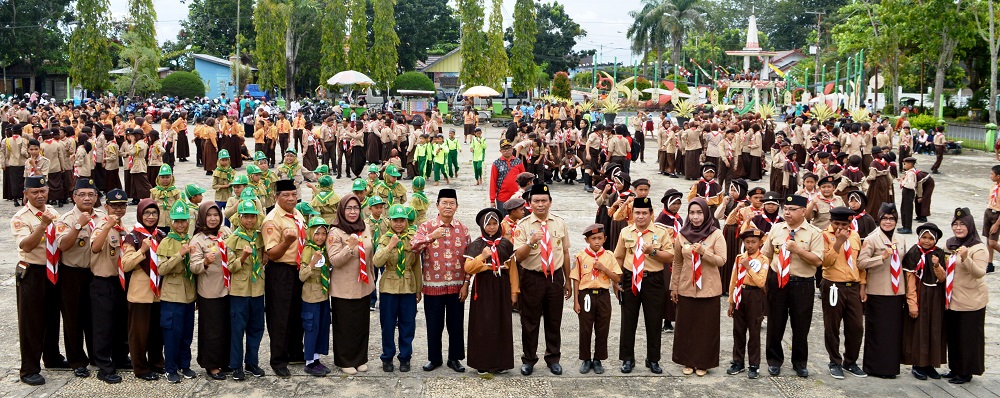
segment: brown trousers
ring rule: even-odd
[[[934,163],[931,168],[932,172],[938,171],[940,167],[943,160],[943,157],[945,153],[946,147],[945,145],[935,145],[935,151],[936,159]]]
[[[581,309],[578,315],[580,323],[580,341],[579,348],[581,360],[606,360],[608,356],[608,340],[612,310],[609,289],[583,289],[578,292],[578,299]],[[593,355],[591,355],[591,340],[592,332],[595,337]],[[589,312],[586,304],[586,297],[589,297]]]
[[[60,264],[59,282],[64,339],[67,360],[72,368],[88,367],[89,362],[88,353],[93,353],[93,340],[91,322],[90,295],[90,286],[93,275],[89,269]]]
[[[539,328],[544,315],[545,339],[546,348],[544,358],[547,365],[555,364],[559,362],[561,355],[560,347],[561,341],[560,329],[564,294],[565,277],[561,269],[556,270],[551,277],[547,277],[541,272],[524,269],[524,273],[520,274],[521,281],[519,303],[521,322],[523,350],[522,363],[533,365],[538,361],[537,352]]]
[[[820,283],[822,308],[824,324],[824,342],[831,362],[843,366],[856,365],[864,334],[862,308],[862,303],[860,297],[860,283],[852,283],[834,282],[824,279]],[[838,299],[835,306],[830,306],[830,298],[832,286],[836,286]],[[844,354],[840,354],[840,331],[842,321],[844,325]]]
[[[668,155],[666,151],[660,150],[658,153],[658,173],[667,173],[668,167]]]
[[[637,331],[641,307],[646,330],[646,338],[647,348],[646,359],[657,363],[661,358],[661,331],[664,309],[666,283],[664,273],[660,272],[647,272],[643,277],[640,291],[637,297],[632,291],[632,272],[626,272],[622,275],[623,287],[621,311],[621,330],[619,359],[624,360],[635,361],[635,338]]]
[[[136,376],[151,372],[155,369],[162,370],[164,366],[162,329],[160,325],[160,303],[133,303],[128,303],[129,311],[128,321],[129,333],[128,339],[133,371]]]
[[[760,288],[755,286],[744,286],[741,296],[741,303],[739,308],[734,310],[732,314],[734,343],[733,350],[733,363],[744,364],[744,354],[748,354],[747,360],[750,366],[759,366],[761,355],[761,328],[766,304],[764,291]]]

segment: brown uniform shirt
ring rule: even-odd
[[[549,213],[545,221],[549,233],[552,250],[552,257],[551,266],[553,271],[561,269],[563,265],[570,246],[566,225],[562,218]],[[527,243],[534,232],[540,230],[543,221],[538,218],[536,213],[523,218],[518,222],[518,226],[512,234],[514,239],[513,244],[515,249]],[[527,257],[521,262],[521,266],[525,269],[538,272],[543,272],[541,252],[542,244],[540,241],[537,246],[531,249]]]
[[[858,266],[866,272],[866,293],[873,295],[902,295],[906,294],[905,275],[902,268],[902,259],[906,252],[907,246],[904,237],[898,233],[894,233],[892,239],[887,238],[879,227],[862,241],[862,248],[858,256]],[[898,286],[898,291],[894,293],[892,289],[891,270],[891,257],[883,260],[882,253],[887,249],[897,249],[900,267],[900,272]],[[928,268],[933,268],[931,263]]]
[[[616,274],[621,275],[622,271],[612,252],[602,249],[596,260],[586,250],[582,250],[577,253],[571,266],[570,278],[579,282],[578,285],[578,290],[600,289],[609,289],[611,286],[611,280],[608,275],[601,271],[595,271],[595,263],[598,261]]]
[[[836,237],[831,226],[823,232],[824,246],[824,250],[822,266],[822,273],[823,279],[835,282],[856,282],[863,283],[865,271],[861,269],[858,263],[858,256],[861,250],[861,241],[857,232],[852,231],[850,236],[845,243],[850,245],[849,254],[846,247],[836,247]]]
[[[776,272],[780,271],[780,255],[782,247],[789,236],[790,230],[786,222],[782,222],[774,225],[768,235],[761,250],[764,255],[770,258],[770,270]],[[801,248],[822,258],[824,253],[824,242],[821,230],[804,222],[796,230],[794,239]],[[790,268],[789,275],[802,278],[814,277],[816,273],[816,266],[808,263],[794,253],[790,253]]]
[[[702,242],[705,249],[701,255],[702,287],[698,288],[695,284],[692,251],[692,244],[681,234],[677,234],[677,240],[674,245],[674,255],[670,286],[670,290],[678,292],[680,296],[697,298],[710,297],[717,297],[721,295],[723,287],[720,273],[718,268],[724,265],[727,256],[725,239],[721,230],[716,230]]]
[[[44,236],[35,248],[27,252],[19,249],[20,243],[31,234],[35,229],[40,227],[41,223],[41,218],[36,215],[43,211],[35,208],[26,202],[25,206],[18,210],[11,219],[10,223],[12,233],[14,240],[18,247],[18,256],[19,260],[29,264],[40,264],[44,266],[46,261],[45,242]],[[58,220],[59,214],[52,206],[46,205],[44,211],[47,211],[54,215]]]
[[[96,223],[107,215],[103,210],[95,208],[91,213],[91,222],[82,224],[77,236],[76,241],[70,249],[65,251],[61,251],[61,263],[68,266],[79,268],[89,268],[91,259],[91,251],[89,243],[92,232],[96,227]],[[62,215],[55,220],[56,230],[56,236],[55,241],[57,246],[61,245],[64,239],[75,226],[83,212],[75,205],[70,211]]]
[[[98,253],[91,253],[90,268],[94,276],[99,277],[113,277],[118,275],[118,259],[123,255],[121,245],[125,235],[124,229],[121,231],[109,231],[106,238],[103,246]],[[114,226],[109,224],[106,216],[99,219],[94,230],[91,234],[87,248],[90,249],[92,244],[103,229],[108,228],[113,228]]]
[[[738,282],[739,265],[744,259],[749,258],[752,264],[746,268],[746,274],[743,281],[743,287],[752,287],[765,288],[768,269],[768,260],[760,251],[754,256],[750,256],[745,252],[738,255],[734,261],[734,265],[728,287],[729,297],[728,302],[735,303],[733,295]],[[758,261],[760,265],[758,270],[754,271],[753,264],[754,260]]]
[[[227,296],[229,292],[224,283],[221,255],[217,241],[204,233],[198,233],[192,239],[190,243],[193,247],[190,263],[191,272],[197,276],[197,292],[200,297],[209,298],[219,298]],[[232,233],[228,227],[220,226],[218,238],[224,241]],[[205,257],[210,253],[214,254],[214,261],[208,262]]]
[[[633,224],[626,227],[620,232],[614,255],[623,270],[635,271],[633,261],[638,243],[639,235],[638,228]],[[659,252],[674,252],[673,237],[673,231],[663,226],[651,222],[646,231],[642,235],[644,245],[652,245]],[[664,270],[665,264],[655,258],[651,255],[646,255],[643,266],[643,271],[654,272],[659,272]]]
[[[275,206],[273,210],[265,216],[264,221],[262,226],[265,250],[269,250],[280,244],[283,239],[283,230],[288,229],[298,232],[298,226],[295,220],[302,222],[305,229],[305,221],[303,216],[295,208],[291,213],[287,212],[279,206]],[[276,262],[290,264],[295,264],[297,252],[297,242],[293,241],[285,252]],[[295,219],[285,216],[290,214],[293,215]]]

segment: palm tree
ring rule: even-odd
[[[669,45],[671,52],[671,62],[676,65],[680,63],[685,36],[689,29],[698,29],[703,28],[705,23],[704,12],[700,6],[699,0],[664,0],[656,1],[657,5],[647,12],[646,17],[658,21],[657,32],[652,35],[654,46],[657,41],[662,41],[661,46]]]
[[[652,29],[652,25],[657,22],[645,16],[659,3],[655,0],[643,0],[643,9],[630,11],[629,16],[635,19],[632,24],[628,29],[626,35],[631,41],[631,49],[633,54],[638,55],[642,57],[642,74],[646,76],[648,64],[647,62],[650,49],[650,37]]]

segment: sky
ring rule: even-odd
[[[587,33],[586,37],[579,39],[575,50],[597,49],[599,53],[598,62],[612,62],[617,55],[619,62],[627,63],[634,58],[628,48],[628,40],[625,33],[632,21],[627,12],[641,8],[640,0],[560,0],[570,17],[582,26]],[[157,15],[157,38],[160,43],[175,39],[180,29],[180,22],[187,18],[188,6],[179,0],[154,0],[154,5]],[[127,13],[129,0],[110,0],[111,12],[114,18],[123,18]],[[504,16],[504,28],[509,27],[512,23],[515,0],[504,0],[503,10]],[[486,11],[486,19],[488,23],[491,1],[484,0]],[[243,0],[243,5],[250,6],[254,0]],[[403,3],[408,0],[396,0]]]

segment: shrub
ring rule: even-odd
[[[394,95],[396,94],[397,90],[418,90],[435,91],[436,89],[433,81],[424,73],[415,71],[409,71],[401,74],[397,76],[392,85],[391,90]]]
[[[925,114],[921,114],[909,118],[910,125],[914,129],[919,129],[930,130],[938,125],[938,119],[931,115]]]
[[[686,78],[678,76],[677,80],[677,84],[676,86],[678,90],[685,94],[690,93],[689,88],[686,82]],[[665,82],[673,82],[674,77],[675,76],[671,74],[666,76],[661,79],[661,83],[659,88],[663,89],[667,89]]]
[[[556,73],[553,79],[553,83],[552,94],[558,97],[565,98],[571,98],[571,90],[570,81],[567,73],[561,71]]]
[[[203,97],[205,94],[205,85],[197,74],[190,72],[182,71],[178,71],[172,73],[161,80],[161,94],[182,99],[186,98]]]
[[[959,116],[955,118],[955,122],[960,123],[968,123],[970,122],[970,118],[967,116]]]

